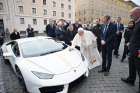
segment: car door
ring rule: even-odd
[[[17,61],[20,56],[20,53],[18,43],[15,41],[12,42],[7,45],[7,51],[9,55],[8,57],[7,55],[7,58],[10,62],[14,70],[15,70],[15,65]]]
[[[2,50],[4,58],[9,60],[9,57],[12,56],[12,52],[11,47],[14,43],[14,41],[10,41],[12,42],[9,42],[5,44],[2,46]]]

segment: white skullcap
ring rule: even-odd
[[[81,26],[79,29],[78,27],[78,34],[80,32],[84,32],[84,30]]]

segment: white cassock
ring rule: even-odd
[[[97,49],[96,37],[92,32],[88,31],[86,31],[85,29],[84,34],[85,35],[81,36],[77,33],[72,42],[72,46],[74,47],[75,46],[80,46],[80,50],[83,55],[85,56],[89,63],[89,69],[91,69],[101,65],[102,59]]]

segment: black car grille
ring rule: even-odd
[[[62,85],[58,86],[46,87],[39,88],[40,92],[43,93],[54,93],[63,91],[64,87],[64,85]]]

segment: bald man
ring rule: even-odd
[[[134,83],[136,79],[136,69],[137,71],[140,79],[140,7],[137,7],[135,8],[130,11],[130,15],[131,19],[132,19],[134,20],[136,24],[131,38],[129,47],[130,51],[129,64],[129,77],[126,79],[122,79],[123,82],[124,80],[124,82],[129,84],[134,85]],[[139,91],[136,93],[140,93],[140,81],[139,84]]]

